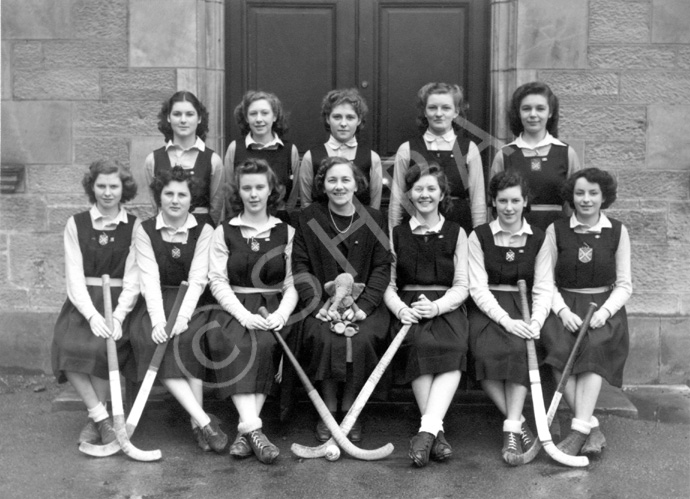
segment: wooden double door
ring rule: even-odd
[[[417,133],[415,101],[418,89],[430,80],[458,83],[463,87],[470,106],[468,113],[469,121],[488,131],[489,107],[489,0],[231,0],[226,3],[226,127],[229,141],[241,136],[231,113],[247,89],[260,89],[276,93],[290,114],[290,130],[286,136],[303,152],[326,141],[327,137],[320,116],[321,99],[333,88],[357,87],[368,103],[370,111],[360,139],[385,157],[394,154],[400,144]]]

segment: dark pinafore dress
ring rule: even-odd
[[[155,229],[156,217],[142,223],[142,227],[149,236],[158,266],[165,316],[167,321],[182,281],[187,281],[197,242],[204,226],[203,222],[190,229],[186,244],[163,241],[160,231]],[[188,329],[181,334],[174,337],[167,346],[164,357],[158,372],[158,378],[204,378],[205,372],[204,362],[206,351],[203,335],[204,327],[208,320],[208,312],[204,310],[200,300],[194,313],[190,319]],[[131,336],[132,346],[136,363],[136,382],[142,382],[157,345],[151,337],[153,327],[143,295],[133,310],[131,322],[133,328]]]
[[[206,223],[215,228],[215,224],[210,216],[211,204],[210,194],[211,190],[212,166],[212,157],[214,153],[212,149],[205,147],[204,151],[199,151],[193,168],[188,170],[195,178],[198,183],[198,192],[194,192],[195,205],[191,211],[200,226]],[[168,153],[164,146],[153,151],[154,159],[154,176],[157,176],[163,169],[170,170],[172,167]]]
[[[565,217],[562,208],[564,201],[561,195],[561,189],[568,176],[568,146],[552,144],[548,154],[544,156],[525,157],[521,149],[514,144],[504,147],[503,151],[504,171],[516,171],[527,180],[529,188],[531,211],[525,213],[524,217],[532,227],[537,227],[544,231],[552,222]],[[550,204],[555,209],[545,210],[538,210],[539,205],[545,208]]]
[[[215,386],[222,399],[241,393],[258,393],[269,394],[273,387],[278,364],[282,352],[272,332],[247,329],[227,311],[216,309],[211,314],[209,320],[213,326],[207,334],[210,358],[215,364]],[[222,224],[226,245],[228,249],[227,273],[236,296],[248,311],[256,314],[262,305],[271,313],[278,309],[282,297],[281,286],[286,274],[286,261],[284,252],[288,241],[288,226],[284,223],[277,224],[266,238],[244,238],[240,227],[226,223]],[[285,326],[280,332],[284,338],[290,333],[290,326]]]
[[[74,372],[92,375],[107,380],[109,376],[107,357],[106,341],[93,334],[87,320],[68,299],[64,304],[55,325],[52,346],[52,366],[54,374],[60,383],[67,382],[64,372]],[[113,231],[100,231],[93,228],[90,215],[87,210],[74,216],[83,263],[84,276],[99,278],[106,273],[113,279],[122,279],[124,275],[125,265],[130,249],[135,217],[128,214],[128,224],[119,223]],[[122,338],[116,342],[118,351],[118,361],[120,368],[124,371],[131,357],[131,350],[128,329],[124,323]],[[100,314],[104,315],[103,290],[101,286],[86,285],[93,304]],[[111,295],[114,310],[123,287],[111,285]]]
[[[466,158],[469,150],[470,140],[462,137],[456,138],[462,157],[458,158],[453,151],[432,151],[427,149],[423,136],[418,136],[409,141],[410,153],[410,167],[418,163],[422,158],[429,164],[435,163],[441,167],[446,175],[448,180],[452,202],[451,209],[442,213],[446,219],[457,223],[464,229],[467,234],[472,232],[473,227],[468,185],[464,185],[460,171],[461,167],[467,172]]]
[[[477,380],[501,380],[521,384],[529,388],[527,352],[525,340],[508,332],[501,326],[492,320],[474,305],[469,311],[470,347],[475,364],[474,369]],[[534,234],[528,235],[526,244],[522,247],[500,247],[495,245],[489,224],[478,226],[475,230],[482,248],[489,286],[496,285],[504,285],[517,286],[518,279],[526,280],[528,291],[533,288],[536,257],[545,239],[544,233],[537,228],[532,228]],[[523,320],[519,294],[516,287],[515,291],[491,290],[498,303],[509,315],[512,320]],[[531,299],[528,295],[528,300],[531,308]]]
[[[609,218],[613,228],[603,228],[600,234],[591,233],[579,234],[572,230],[567,219],[560,220],[554,224],[558,253],[554,277],[558,288],[567,306],[581,318],[585,317],[589,303],[594,301],[600,308],[609,297],[616,280],[616,256],[622,225],[619,221]],[[610,385],[621,387],[623,371],[629,348],[629,336],[626,310],[623,306],[618,312],[608,319],[601,328],[588,330],[575,361],[572,374],[592,372],[602,376]],[[544,362],[562,371],[574,344],[576,335],[566,330],[560,318],[551,312],[545,323],[540,337],[547,355]],[[588,294],[566,290],[584,288],[607,288],[598,293]]]
[[[429,300],[433,301],[443,296],[448,288],[452,286],[455,269],[454,264],[455,249],[461,228],[457,223],[445,221],[439,233],[420,235],[413,234],[408,223],[404,223],[395,227],[393,231],[393,246],[397,249],[396,280],[399,296],[408,306],[419,299],[420,294],[424,294]],[[430,319],[423,319],[417,324],[412,324],[406,337],[395,357],[394,366],[394,378],[396,383],[401,384],[407,383],[425,374],[436,374],[458,370],[466,370],[469,332],[468,320],[464,305],[455,310]],[[393,318],[392,329],[394,336],[401,328],[403,323]]]
[[[372,166],[371,155],[371,149],[358,143],[355,157],[352,162],[356,165],[369,183],[371,182],[371,170]],[[313,178],[315,178],[321,163],[325,159],[329,157],[325,144],[310,150],[311,154],[313,171]],[[357,199],[363,204],[368,206],[371,202],[371,197],[369,188],[355,193]]]

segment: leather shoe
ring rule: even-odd
[[[326,442],[332,437],[331,433],[326,424],[322,419],[319,419],[316,426],[315,435],[318,441],[322,442]],[[334,419],[336,418],[336,412],[330,412]]]
[[[109,417],[101,421],[96,422],[96,426],[100,435],[101,443],[104,445],[112,442],[116,440],[116,433],[112,423],[112,419]]]
[[[81,431],[78,440],[79,444],[85,442],[91,444],[99,444],[101,441],[101,437],[98,429],[96,424],[93,420],[89,418],[87,423]]]
[[[213,451],[217,453],[222,453],[226,448],[228,444],[228,437],[219,427],[217,423],[212,419],[211,422],[202,428],[203,435],[206,441]]]
[[[606,445],[606,440],[598,425],[592,428],[590,433],[580,451],[583,454],[600,454]]]
[[[537,444],[538,441],[533,434],[530,429],[527,423],[523,421],[521,428],[521,442],[522,448],[524,452],[528,452],[533,446]]]
[[[557,448],[567,455],[575,456],[579,454],[584,444],[587,439],[588,435],[580,432],[576,430],[571,430],[567,437],[560,442],[557,446]]]
[[[362,441],[362,424],[360,419],[356,419],[348,435],[348,439],[354,443]]]
[[[230,447],[229,454],[236,458],[245,458],[253,455],[253,451],[247,439],[242,435],[238,433],[234,441]]]
[[[505,431],[503,433],[504,439],[502,451],[502,456],[505,462],[511,465],[515,466],[522,464],[520,459],[523,452],[521,441],[521,433],[517,433]]]
[[[210,452],[211,448],[206,440],[200,427],[196,426],[192,428],[193,437],[199,448],[201,448],[205,452]]]
[[[444,461],[452,456],[452,448],[445,438],[444,431],[439,431],[435,439],[432,447],[430,456],[432,460],[440,462]]]
[[[254,453],[259,460],[260,461],[265,464],[272,464],[279,455],[279,450],[275,445],[270,442],[261,429],[257,429],[243,435],[244,437],[249,443]]]
[[[418,432],[410,441],[410,446],[408,455],[417,467],[423,467],[427,465],[429,460],[430,454],[435,438],[432,433],[424,432]]]

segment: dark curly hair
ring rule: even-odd
[[[164,135],[166,142],[173,140],[173,131],[168,119],[173,107],[176,102],[189,102],[192,104],[200,118],[200,120],[196,130],[196,134],[200,139],[205,141],[209,128],[209,114],[203,103],[192,93],[188,91],[178,91],[167,100],[163,102],[160,110],[158,114],[158,129]]]
[[[360,202],[363,202],[359,195],[368,191],[368,182],[366,178],[359,168],[351,161],[342,157],[334,156],[332,157],[324,158],[321,163],[314,178],[313,189],[313,195],[314,201],[319,202],[327,201],[328,197],[325,191],[325,179],[328,172],[333,166],[340,164],[345,164],[349,165],[353,173],[357,189],[355,195]]]
[[[432,94],[449,94],[452,98],[459,117],[465,118],[468,106],[464,99],[463,89],[459,85],[440,82],[431,82],[420,88],[417,94],[416,106],[418,114],[417,121],[420,131],[425,131],[429,125],[425,112],[428,99]],[[457,132],[461,129],[460,125],[454,120],[452,124],[454,130]]]
[[[528,201],[527,205],[523,211],[523,215],[529,212],[529,187],[527,180],[515,171],[501,171],[492,178],[489,184],[489,199],[492,205],[492,212],[495,219],[497,215],[496,209],[493,203],[496,199],[500,191],[517,186],[521,188],[522,197]]]
[[[232,209],[232,213],[238,214],[244,211],[244,207],[240,193],[240,184],[242,176],[248,174],[262,174],[266,175],[270,192],[267,202],[267,210],[269,214],[275,215],[277,211],[279,202],[284,194],[284,187],[271,167],[265,159],[248,159],[235,168],[233,178],[230,180],[228,190],[228,200]]]
[[[326,131],[330,133],[330,126],[328,119],[334,108],[340,105],[345,104],[350,104],[361,121],[357,128],[356,133],[357,135],[364,127],[368,111],[368,107],[365,100],[361,95],[356,88],[349,88],[347,89],[337,89],[329,91],[323,99],[321,107],[321,115]]]
[[[259,90],[249,90],[243,96],[241,102],[234,108],[234,117],[243,135],[247,135],[251,130],[247,118],[249,108],[252,103],[259,100],[266,100],[270,105],[274,115],[275,120],[272,126],[272,131],[279,136],[284,135],[288,130],[288,115],[284,110],[281,101],[275,94]]]
[[[579,171],[570,176],[563,185],[561,191],[562,198],[565,199],[571,208],[575,209],[574,200],[574,191],[576,182],[580,178],[584,178],[589,182],[593,184],[598,184],[601,190],[603,199],[601,209],[606,209],[614,203],[617,197],[617,182],[613,176],[606,171],[597,168],[591,167]]]
[[[129,168],[114,160],[101,159],[90,164],[89,169],[85,174],[82,180],[82,185],[86,193],[91,204],[96,204],[96,200],[94,192],[94,185],[97,178],[100,174],[109,175],[107,174],[117,173],[122,183],[122,192],[121,203],[127,202],[135,198],[137,193],[138,187],[134,178]]]
[[[200,183],[191,171],[186,170],[180,166],[175,166],[170,169],[164,169],[158,175],[154,177],[149,187],[152,195],[157,206],[161,208],[161,194],[163,190],[169,183],[174,181],[179,182],[186,182],[188,186],[191,196],[190,213],[196,207],[200,196]]]
[[[452,199],[450,195],[450,189],[446,174],[439,165],[434,163],[427,165],[415,164],[409,168],[405,175],[405,192],[409,192],[417,181],[422,177],[428,175],[432,176],[436,178],[443,197],[439,204],[439,209],[441,213],[448,213],[452,206]]]
[[[536,81],[524,84],[515,90],[512,97],[508,116],[509,126],[514,136],[519,136],[524,130],[520,114],[520,107],[523,99],[529,95],[536,94],[544,96],[547,100],[551,117],[547,120],[546,129],[553,137],[558,137],[559,107],[559,100],[546,83]]]

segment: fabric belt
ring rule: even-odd
[[[402,291],[445,291],[449,289],[449,286],[435,285],[406,285],[402,287]]]
[[[607,292],[613,288],[613,286],[601,286],[603,287],[587,288],[579,288],[575,289],[571,288],[561,288],[562,290],[575,293],[584,294],[595,294]]]
[[[533,211],[562,211],[562,206],[560,205],[546,204],[533,204],[535,205],[530,205],[530,210]]]
[[[91,286],[103,286],[103,281],[101,277],[85,277],[85,281],[86,285]],[[123,287],[123,279],[119,278],[110,278],[110,287]]]
[[[500,291],[517,292],[519,291],[517,285],[499,284],[491,285],[491,284],[488,286],[491,291]]]
[[[275,294],[281,292],[281,288],[260,288],[237,286],[231,286],[232,291],[236,293],[249,294],[254,294],[258,293],[263,294]]]

